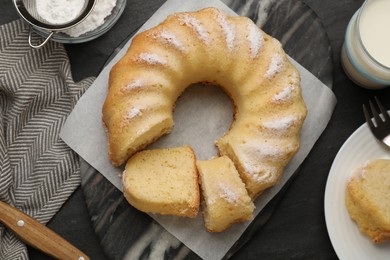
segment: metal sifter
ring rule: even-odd
[[[77,0],[79,1],[83,1],[84,3],[82,8],[78,15],[73,19],[62,23],[53,23],[45,19],[41,16],[37,10],[37,3],[41,0],[13,0],[16,9],[20,16],[30,25],[29,38],[28,37],[29,45],[33,48],[40,48],[45,45],[56,32],[60,32],[75,26],[81,22],[89,15],[93,8],[97,0]],[[48,32],[48,36],[44,39],[42,43],[35,45],[32,42],[32,33],[34,28],[38,28],[44,30]]]

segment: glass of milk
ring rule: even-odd
[[[381,89],[390,86],[390,0],[366,0],[360,9],[354,14],[349,23],[346,31],[345,40],[342,50],[341,56],[341,60],[344,70],[350,79],[360,86],[370,89]]]

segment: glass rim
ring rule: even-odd
[[[359,42],[362,47],[363,50],[372,61],[377,65],[384,69],[389,70],[390,70],[390,66],[387,66],[380,62],[369,53],[365,46],[360,33],[360,23],[362,14],[367,6],[369,4],[370,0],[365,0],[358,13],[356,25],[357,33]]]

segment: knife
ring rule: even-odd
[[[2,223],[15,233],[18,237],[26,243],[52,257],[65,260],[69,259],[80,260],[88,260],[89,257],[60,236],[33,218],[19,210],[1,201],[0,202],[0,222]]]

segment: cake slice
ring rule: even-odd
[[[350,179],[347,186],[346,199],[346,203],[350,216],[357,224],[361,232],[365,234],[375,243],[380,243],[390,239],[390,160],[379,159],[377,160],[373,160],[357,170]]]
[[[221,157],[205,161],[197,161],[197,165],[199,173],[203,199],[202,200],[203,213],[206,229],[211,232],[221,232],[223,231],[234,223],[241,221],[251,220],[253,217],[254,204],[248,194],[244,184],[240,178],[238,173],[232,161],[226,156]]]
[[[200,195],[195,155],[191,147],[187,146],[182,147],[161,149],[149,150],[145,150],[137,153],[128,160],[123,176],[123,192],[125,197],[130,204],[141,211],[151,213],[174,215],[193,218],[197,215],[199,208]]]

